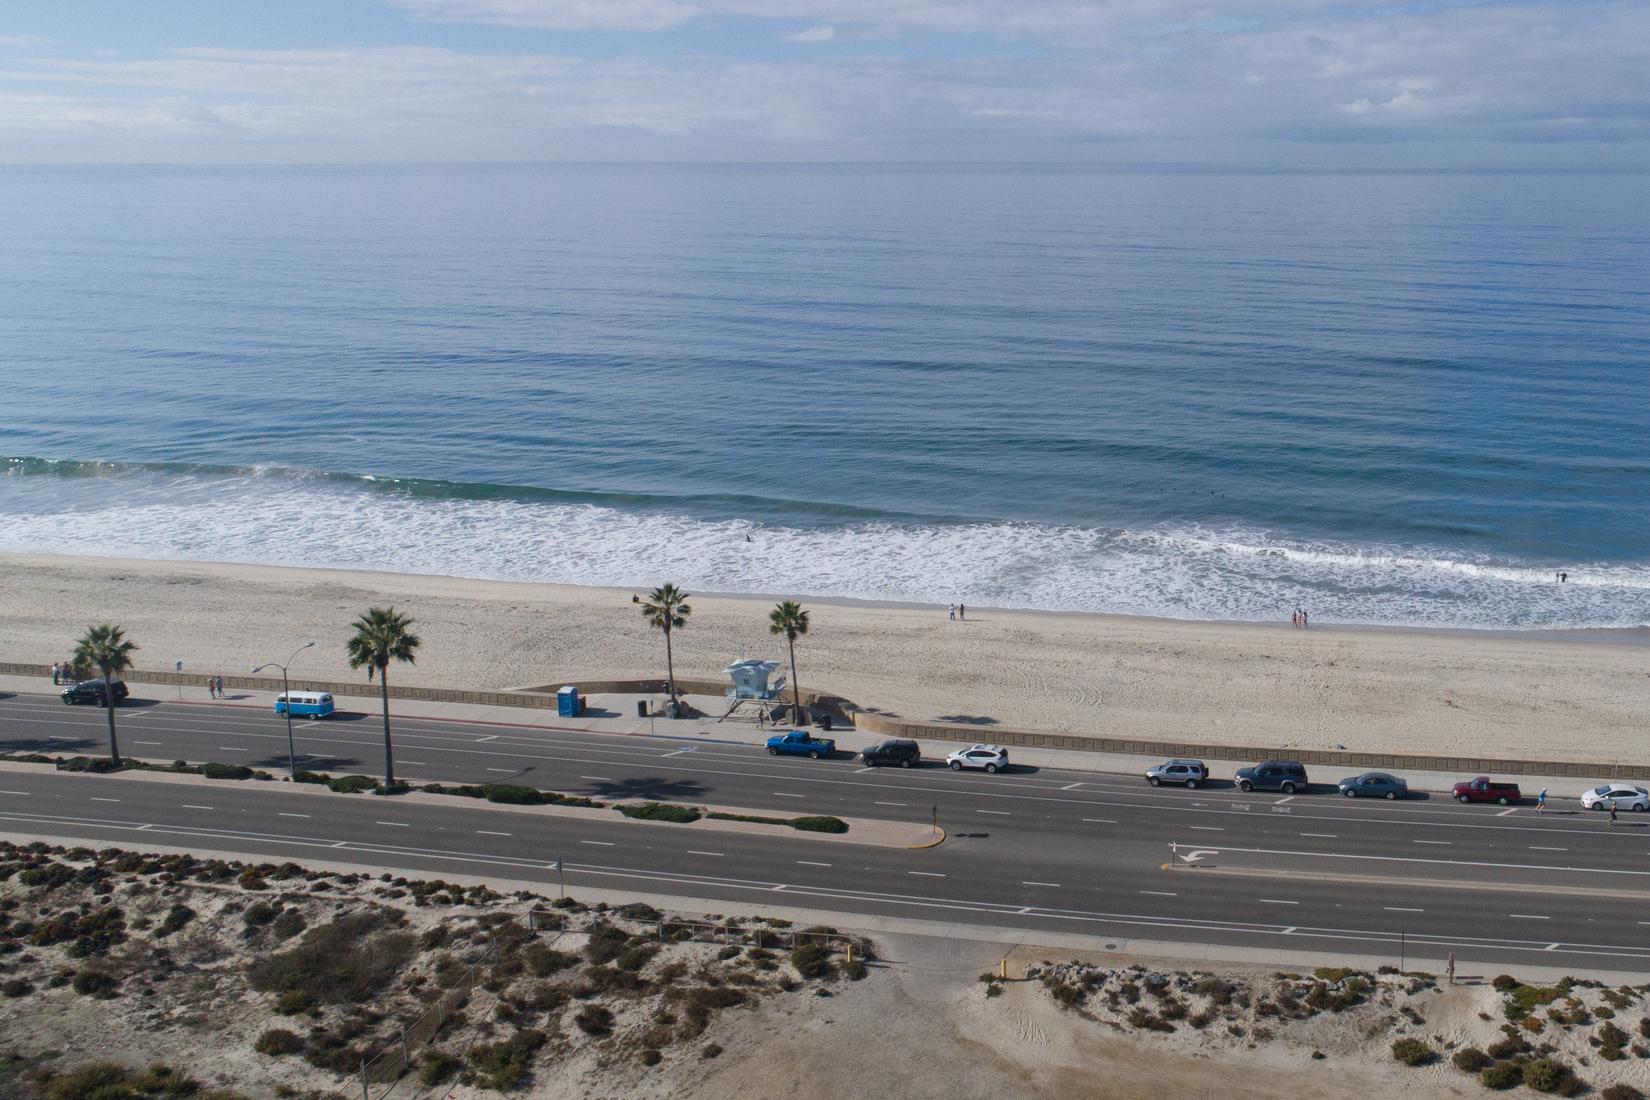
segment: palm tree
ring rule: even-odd
[[[77,642],[72,663],[77,667],[95,666],[102,672],[104,680],[104,700],[109,730],[110,758],[112,766],[119,768],[121,763],[116,731],[115,712],[116,701],[112,688],[112,677],[132,667],[131,654],[139,648],[136,643],[124,639],[123,628],[112,624],[91,625]]]
[[[692,608],[687,603],[688,594],[672,583],[666,583],[652,591],[642,605],[642,614],[651,626],[663,632],[667,649],[667,694],[672,702],[676,702],[671,636],[673,629],[683,628]]]
[[[809,612],[795,601],[787,600],[778,604],[769,615],[770,634],[783,634],[788,642],[795,715],[795,722],[803,722],[795,658],[795,642],[798,637],[807,634],[809,626]]]
[[[412,664],[421,639],[408,631],[414,620],[397,612],[391,607],[370,609],[353,624],[356,632],[347,642],[346,649],[351,669],[367,666],[369,683],[376,671],[380,682],[384,728],[385,786],[395,785],[388,699],[387,669],[391,660]]]

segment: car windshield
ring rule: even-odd
[[[1595,788],[1593,793],[1599,795],[1607,795],[1611,792],[1609,786],[1600,786],[1602,787]]]

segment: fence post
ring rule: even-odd
[[[368,1073],[368,1063],[364,1057],[361,1064],[361,1079],[363,1100],[371,1100],[369,1076]]]
[[[410,1053],[410,1047],[406,1030],[404,1027],[401,1032],[403,1067],[403,1073],[409,1072],[411,1068]]]
[[[662,916],[657,922],[657,937],[659,942],[663,942],[665,938],[664,933],[664,922]]]

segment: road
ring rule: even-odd
[[[1624,814],[1618,824],[1579,810],[1463,806],[1442,798],[1378,804],[1322,792],[1287,797],[1213,788],[1191,791],[1149,788],[1137,778],[1023,768],[993,776],[934,767],[864,769],[856,761],[773,758],[754,746],[638,736],[562,733],[450,722],[404,720],[395,724],[398,771],[421,782],[519,782],[599,798],[633,797],[925,822],[937,814],[950,839],[924,852],[640,825],[499,813],[469,802],[436,808],[369,796],[303,797],[257,782],[193,788],[66,775],[0,774],[0,829],[48,837],[137,846],[145,842],[264,853],[270,858],[363,857],[406,872],[487,874],[554,884],[550,860],[562,858],[570,886],[581,882],[734,902],[762,898],[851,913],[887,914],[1124,938],[1396,955],[1400,936],[1411,951],[1478,961],[1650,972],[1650,814]],[[234,761],[279,772],[285,765],[285,723],[247,708],[157,702],[120,711],[123,748],[144,758]],[[0,698],[0,751],[102,752],[106,734],[100,709],[65,707],[47,695]],[[370,717],[297,725],[306,767],[335,772],[378,770],[382,728]]]

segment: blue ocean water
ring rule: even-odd
[[[251,561],[635,586],[672,578],[690,588],[1212,618],[1279,619],[1303,605],[1320,621],[1510,628],[1643,625],[1650,617],[1650,211],[1644,174],[1299,174],[1002,166],[635,166],[375,168],[0,168],[0,550]]]

